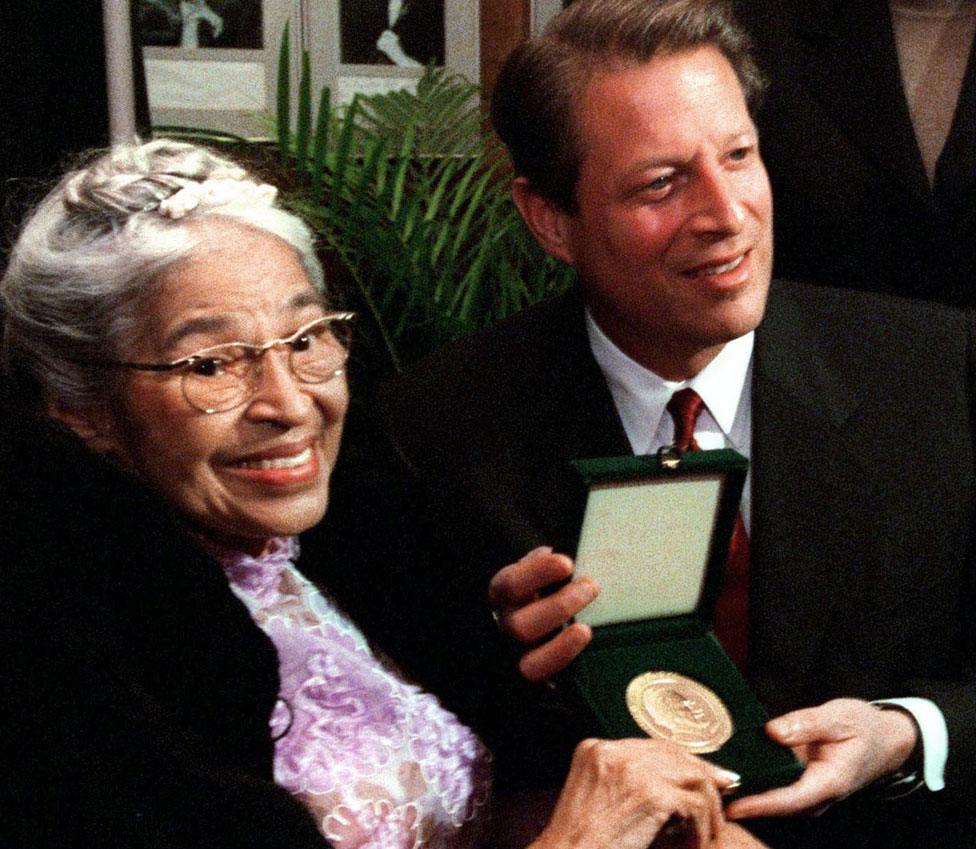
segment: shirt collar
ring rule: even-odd
[[[587,331],[594,356],[605,376],[619,410],[642,408],[645,423],[657,423],[665,413],[665,407],[674,391],[687,386],[698,392],[712,416],[725,435],[731,438],[734,423],[751,361],[755,335],[754,331],[728,342],[714,359],[697,375],[689,380],[680,382],[668,381],[630,358],[603,332],[587,309],[586,314]]]

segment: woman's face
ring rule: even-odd
[[[304,531],[322,519],[327,504],[329,478],[338,450],[349,395],[344,375],[320,384],[302,384],[290,372],[287,347],[275,347],[263,355],[256,394],[242,405],[229,411],[207,414],[194,409],[183,396],[179,373],[133,372],[112,412],[110,449],[195,525],[249,551],[261,551],[271,537]],[[294,249],[273,236],[235,223],[207,223],[204,241],[191,257],[161,274],[136,349],[122,353],[127,361],[170,362],[213,345],[231,342],[261,343],[290,335],[325,312]]]

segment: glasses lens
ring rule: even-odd
[[[299,380],[308,383],[322,383],[335,377],[346,361],[348,354],[348,347],[351,336],[351,321],[342,319],[322,319],[294,338],[290,344],[290,358],[292,371]]]
[[[196,409],[205,412],[218,412],[232,409],[246,399],[250,390],[248,349],[231,345],[212,349],[207,354],[188,366],[183,373],[182,387],[185,398]]]

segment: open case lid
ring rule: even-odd
[[[687,452],[682,454],[665,449],[653,455],[576,460],[573,464],[588,485],[589,491],[576,558],[576,575],[593,577],[602,585],[600,595],[576,617],[594,627],[627,622],[694,615],[710,624],[748,468],[747,459],[732,449]]]
[[[769,716],[710,628],[749,462],[732,449],[679,453],[663,451],[654,456],[607,458],[574,462],[590,489],[577,554],[577,574],[594,576],[601,584],[602,592],[577,618],[594,626],[593,639],[568,668],[565,680],[581,711],[593,723],[594,733],[616,739],[646,734],[674,741],[743,776],[739,793],[754,793],[795,780],[803,769],[792,751],[773,742],[764,731]]]

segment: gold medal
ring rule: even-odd
[[[629,711],[639,727],[652,737],[669,740],[697,754],[717,751],[733,734],[733,725],[731,717],[725,705],[713,691],[692,679],[677,673],[662,671],[642,673],[633,679],[627,687],[626,700]]]

